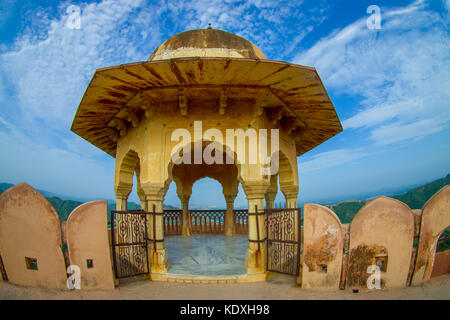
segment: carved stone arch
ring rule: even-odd
[[[224,157],[224,166],[226,163],[226,159],[233,159],[233,164],[237,169],[237,179],[239,182],[243,182],[242,173],[243,169],[242,165],[238,160],[237,154],[231,150],[229,146],[225,142],[221,145],[225,151],[223,151]],[[174,178],[172,172],[175,165],[170,156],[167,166],[168,180],[172,181]],[[179,155],[179,151],[183,149],[187,146],[190,146],[189,150],[191,155],[191,164],[194,164],[193,158],[194,148],[196,141],[191,141],[176,151]],[[202,154],[205,147],[214,141],[202,139]],[[219,166],[222,164],[214,164],[212,166]]]
[[[298,174],[297,163],[292,163],[292,161],[282,149],[272,154],[271,161],[278,161],[278,170],[277,172],[280,189],[284,196],[287,202],[291,201],[295,203],[290,205],[287,203],[289,207],[296,207],[296,201],[298,195],[299,187]]]
[[[116,167],[116,172],[115,179],[116,177],[115,186],[130,186],[130,191],[133,184],[133,176],[137,167],[139,171],[140,165],[140,158],[137,152],[130,148],[127,153],[123,157],[123,158],[118,161],[118,165]]]
[[[205,178],[208,178],[213,180],[219,184],[222,188],[222,192],[223,191],[224,185],[223,186],[223,181],[220,180],[217,176],[205,174],[206,175],[199,176],[192,184],[192,188],[194,187],[195,183],[196,183]]]
[[[141,168],[140,157],[138,153],[134,148],[130,148],[120,160],[118,158],[116,161],[115,183],[115,187],[114,187],[117,199],[123,203],[117,205],[117,209],[123,210],[126,209],[126,202],[131,191],[133,186],[133,177],[136,172],[137,184],[137,192],[141,202],[141,207],[145,209],[145,196],[142,188],[141,187],[140,178]]]

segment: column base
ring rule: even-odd
[[[191,234],[189,228],[183,228],[182,231],[182,236],[191,236]]]
[[[266,273],[266,265],[265,253],[266,255],[265,249],[262,245],[260,250],[248,248],[247,250],[245,262],[245,266],[247,270],[247,274],[257,274]]]
[[[164,249],[158,249],[154,250],[152,249],[149,251],[151,264],[150,269],[151,273],[157,273],[162,274],[166,273],[170,265],[168,261],[167,262],[166,250]]]

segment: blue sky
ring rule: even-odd
[[[419,184],[439,178],[450,172],[450,0],[410,1],[343,1],[221,0],[169,1],[113,0],[92,1],[2,0],[0,4],[0,159],[0,181],[14,183],[25,181],[34,187],[77,198],[113,199],[114,160],[71,132],[70,125],[88,82],[97,68],[145,60],[159,44],[174,34],[190,29],[204,28],[208,25],[243,36],[259,46],[269,59],[280,60],[316,67],[343,123],[344,131],[298,159],[300,183],[300,202],[311,202],[332,199],[352,199],[364,194],[376,193]],[[220,185],[213,180],[203,179],[194,185],[191,201],[192,206],[224,206]],[[369,16],[366,11],[369,4],[381,7],[381,30],[369,30],[365,22]],[[66,28],[69,5],[78,5],[81,9],[81,29]],[[166,197],[166,203],[179,205],[173,182]],[[245,198],[241,189],[235,205],[245,205]],[[276,201],[284,201],[280,192]],[[134,192],[130,199],[136,201],[137,197]]]

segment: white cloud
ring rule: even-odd
[[[101,169],[104,163],[110,163],[110,157],[69,131],[74,114],[89,81],[97,68],[130,62],[146,60],[157,46],[168,37],[185,30],[195,28],[206,28],[209,22],[216,28],[226,30],[248,38],[260,47],[270,59],[282,54],[288,39],[297,36],[297,40],[291,46],[291,52],[303,37],[323,21],[305,15],[306,9],[301,8],[303,1],[254,0],[248,1],[220,0],[168,0],[161,1],[129,0],[106,0],[81,4],[81,29],[71,29],[66,26],[68,16],[66,9],[71,3],[64,0],[55,8],[38,8],[23,17],[26,29],[19,34],[13,45],[2,45],[0,59],[0,89],[0,143],[3,150],[9,150],[0,160],[2,181],[18,182],[16,180],[39,181],[40,188],[76,194],[87,193],[111,187],[112,171],[106,176]],[[90,181],[95,178],[88,188],[82,187],[87,175]],[[322,18],[327,13],[323,6],[316,2],[316,7],[320,7]],[[20,160],[13,160],[20,153]],[[287,26],[285,20],[291,21]]]
[[[368,30],[365,17],[321,40],[310,49],[295,58],[297,63],[315,66],[327,86],[339,94],[347,94],[362,97],[361,107],[354,115],[343,121],[344,129],[370,128],[370,137],[376,144],[385,144],[420,138],[444,129],[450,125],[450,52],[450,39],[448,35],[448,24],[436,13],[429,11],[424,1],[417,1],[409,6],[390,10],[382,10],[382,29],[378,31]]]
[[[443,3],[444,10],[445,10],[447,11],[443,14],[446,15],[447,21],[450,21],[450,0],[442,0],[442,5]]]
[[[302,38],[316,27],[322,23],[327,14],[326,1],[318,0],[314,1],[313,7],[303,7],[304,1],[276,0],[227,1],[219,0],[191,0],[183,2],[182,6],[177,8],[187,19],[186,29],[205,28],[210,22],[213,28],[221,29],[232,32],[250,40],[262,50],[269,59],[281,59],[289,55]],[[284,49],[289,46],[288,52]]]
[[[19,38],[11,49],[0,56],[0,70],[16,90],[15,96],[11,98],[17,101],[20,111],[17,121],[26,120],[28,127],[36,119],[55,130],[65,131],[70,125],[77,106],[95,69],[115,64],[146,60],[154,48],[166,39],[161,39],[162,29],[169,28],[168,34],[174,34],[176,29],[204,28],[210,23],[216,28],[222,28],[253,39],[262,47],[277,46],[275,42],[282,42],[296,29],[289,32],[283,22],[285,18],[293,19],[295,27],[307,22],[303,15],[299,14],[302,1],[251,1],[247,2],[218,0],[172,1],[149,4],[142,0],[104,0],[99,3],[92,3],[81,7],[81,29],[67,29],[66,24],[69,17],[65,7],[61,5],[60,16],[52,18],[45,12],[35,13],[32,19],[40,18]],[[308,26],[300,33],[301,37],[312,30],[314,23],[308,22]],[[0,113],[7,113],[6,107],[0,107]],[[271,29],[268,25],[281,27],[276,31]]]
[[[109,199],[113,197],[113,176],[105,165],[92,160],[84,155],[51,146],[38,143],[22,134],[20,129],[0,118],[0,128],[4,127],[0,132],[0,149],[8,151],[2,153],[2,166],[1,181],[15,183],[26,182],[38,188],[63,194],[89,198],[97,197]]]
[[[75,111],[84,91],[86,85],[96,68],[102,67],[114,60],[121,59],[125,60],[126,52],[122,49],[127,45],[119,39],[112,39],[111,35],[119,23],[125,19],[130,12],[140,4],[141,0],[122,0],[118,1],[106,0],[99,4],[91,4],[82,8],[81,29],[70,29],[65,26],[68,16],[63,9],[64,14],[58,19],[51,21],[49,29],[44,40],[34,38],[26,36],[16,43],[16,50],[5,53],[1,58],[1,68],[3,72],[14,85],[21,113],[28,120],[40,119],[46,124],[54,128],[63,130],[69,127]]]
[[[364,157],[368,156],[374,153],[365,152],[361,147],[357,149],[340,149],[324,152],[318,154],[313,156],[308,160],[303,161],[303,158],[299,158],[299,167],[304,173],[308,172],[317,171],[333,167],[337,167],[343,165],[349,165]]]

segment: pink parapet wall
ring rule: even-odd
[[[402,202],[388,197],[380,197],[367,203],[355,216],[350,225],[342,225],[333,211],[323,205],[305,204],[302,242],[303,254],[298,282],[303,288],[316,289],[367,289],[368,266],[379,265],[381,270],[381,289],[407,286],[411,284],[419,284],[438,272],[443,273],[448,265],[448,252],[436,254],[437,241],[443,232],[450,224],[450,186],[445,186],[427,202],[422,210],[412,210]],[[3,279],[19,285],[68,290],[66,268],[70,266],[79,266],[81,290],[114,289],[115,283],[108,230],[107,201],[93,201],[79,206],[72,211],[66,223],[61,223],[55,209],[40,193],[24,182],[9,189],[0,195],[0,267]],[[62,246],[65,241],[69,247],[64,260]],[[419,237],[417,248],[413,246],[413,237]]]
[[[70,264],[80,266],[81,275],[81,289],[114,289],[114,284],[107,225],[107,200],[101,201],[94,201],[82,204],[72,211],[67,221],[67,236]]]
[[[22,183],[10,188],[0,195],[0,253],[2,264],[2,278],[15,284],[55,289],[69,290],[67,283],[67,267],[71,265],[80,267],[80,282],[82,290],[93,289],[114,289],[114,283],[107,223],[107,201],[95,201],[83,204],[73,210],[66,223],[61,224],[57,212],[47,199],[26,183]],[[67,239],[68,253],[65,262],[62,246]],[[60,225],[65,225],[65,229],[63,234]]]
[[[414,230],[414,217],[410,208],[405,204],[398,200],[386,197],[380,197],[371,201],[358,211],[351,223],[350,230],[349,262],[346,283],[347,288],[367,288],[367,280],[370,275],[366,269],[371,265],[381,264],[381,287],[388,288],[402,287],[407,285],[407,281],[413,246]]]
[[[308,288],[321,289],[339,289],[342,265],[344,234],[340,221],[333,211],[326,207],[314,204],[304,204],[304,225],[303,229],[304,235],[304,249],[302,275],[302,287],[308,289]]]
[[[46,198],[26,183],[21,183],[10,188],[0,195],[0,252],[8,280],[12,283],[22,285],[61,289],[66,289],[66,269],[62,249],[60,221],[56,211]]]

